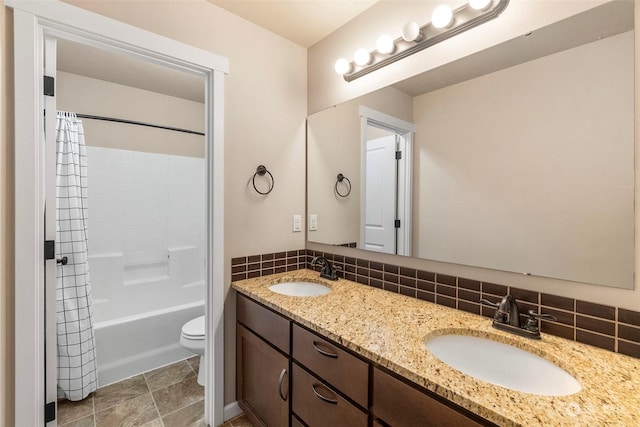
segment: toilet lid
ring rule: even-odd
[[[191,320],[185,324],[182,328],[182,335],[187,338],[194,339],[205,339],[205,317],[204,315]]]

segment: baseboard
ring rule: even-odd
[[[242,414],[243,412],[236,401],[224,406],[223,414],[224,422],[225,422]]]

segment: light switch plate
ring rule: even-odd
[[[301,215],[293,215],[293,232],[301,232],[302,228],[301,221]]]
[[[316,214],[310,214],[309,217],[309,230],[312,231],[316,231],[318,228],[318,219]]]

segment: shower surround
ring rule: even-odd
[[[93,298],[98,364],[98,378],[100,386],[191,356],[179,343],[181,327],[187,321],[204,313],[206,236],[205,229],[205,160],[201,158],[93,147],[87,147],[87,156],[90,167],[89,180],[89,259],[92,276]]]

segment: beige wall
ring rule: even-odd
[[[607,2],[606,0],[571,0],[565,1],[511,0],[506,10],[496,19],[367,75],[351,82],[344,81],[333,69],[335,61],[341,57],[351,59],[354,51],[361,47],[374,50],[377,37],[385,32],[395,38],[400,36],[401,29],[406,22],[415,21],[422,25],[429,21],[432,11],[438,4],[446,3],[457,9],[462,2],[454,0],[427,0],[423,1],[401,0],[382,0],[348,23],[309,49],[308,58],[308,112],[313,113],[372,91],[485,49],[578,13]]]
[[[127,86],[65,72],[57,71],[57,106],[58,110],[94,115],[126,119],[165,126],[204,132],[204,104],[188,100]],[[205,157],[205,142],[203,136],[133,125],[87,119],[82,119],[87,145],[91,146],[195,157]]]
[[[0,426],[9,426],[13,424],[14,403],[13,392],[14,387],[13,368],[14,364],[13,347],[13,337],[14,333],[13,322],[13,240],[13,176],[14,172],[13,159],[13,89],[12,85],[13,79],[13,39],[12,12],[4,8],[4,1],[0,7],[0,188]]]
[[[416,128],[414,143],[414,257],[424,258],[616,287],[629,288],[633,285],[634,239],[634,95],[634,32],[630,31],[414,97],[414,121]]]
[[[225,82],[225,257],[226,314],[225,325],[225,403],[235,401],[235,298],[230,289],[230,257],[304,248],[304,233],[291,233],[291,218],[292,214],[304,214],[305,198],[304,176],[305,171],[306,65],[306,50],[299,46],[204,1],[69,1],[73,4],[97,13],[227,57],[230,62],[230,72]],[[14,225],[10,217],[13,208],[11,182],[5,179],[12,174],[12,138],[6,125],[11,122],[11,109],[3,113],[2,166],[2,259],[4,267],[2,274],[2,302],[6,314],[2,321],[2,333],[7,334],[6,347],[2,353],[3,389],[9,391],[1,401],[5,408],[12,408],[13,381],[12,342],[13,324],[12,241],[9,234]],[[249,181],[259,164],[265,164],[276,178],[276,187],[268,197],[256,197]],[[3,72],[3,83],[13,86],[11,76]],[[14,101],[3,94],[3,104],[12,106]],[[12,425],[12,414],[6,421],[0,421],[4,425]],[[12,26],[2,25],[3,31],[12,32]],[[12,57],[2,54],[3,62]]]
[[[327,243],[334,245],[355,242],[359,242],[360,237],[361,141],[361,131],[359,107],[364,106],[382,113],[388,114],[408,122],[412,121],[413,102],[411,96],[390,87],[322,111],[309,116],[307,138],[308,160],[307,164],[308,214],[318,214],[318,231],[308,231],[308,241]],[[348,197],[343,198],[334,194],[337,173],[342,173],[351,181],[352,191]],[[340,191],[344,192],[347,187],[340,187]]]

